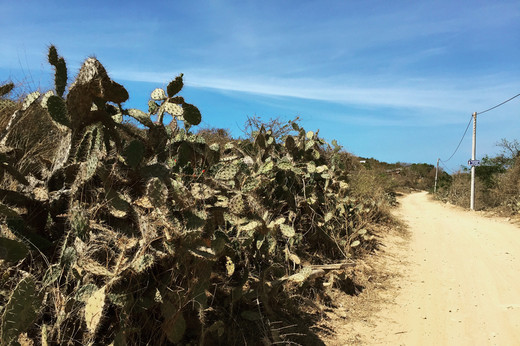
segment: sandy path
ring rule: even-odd
[[[394,304],[384,307],[374,320],[376,326],[368,335],[369,343],[391,345],[520,345],[520,229],[501,219],[492,219],[481,216],[478,212],[466,211],[430,200],[426,193],[415,193],[406,196],[400,200],[401,206],[397,212],[398,216],[408,224],[411,234],[410,247],[402,247],[388,250],[391,256],[401,259],[402,283]]]

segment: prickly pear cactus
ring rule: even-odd
[[[106,291],[106,287],[104,286],[98,290],[93,293],[91,297],[87,301],[85,307],[84,313],[86,325],[88,329],[91,333],[95,333],[103,317],[103,312],[105,307]]]
[[[129,95],[123,86],[111,80],[102,64],[95,58],[86,59],[75,80],[67,89],[66,62],[51,45],[47,59],[55,69],[55,90],[45,94],[31,93],[15,107],[8,124],[0,133],[0,172],[10,179],[0,194],[0,224],[15,240],[0,236],[0,256],[15,274],[1,276],[2,292],[12,289],[1,312],[0,335],[2,343],[11,343],[21,332],[41,336],[41,343],[129,344],[144,340],[158,340],[163,343],[206,344],[210,339],[226,345],[241,340],[256,340],[258,327],[262,328],[270,342],[289,341],[270,331],[265,321],[278,319],[277,313],[296,309],[296,314],[302,313],[295,299],[309,289],[320,295],[324,288],[313,279],[309,265],[337,262],[352,258],[373,239],[366,220],[377,211],[377,206],[349,198],[348,173],[342,171],[338,149],[330,150],[316,132],[307,132],[294,123],[290,134],[280,137],[264,125],[250,138],[215,143],[192,129],[201,122],[201,112],[179,95],[184,85],[182,73],[169,83],[166,89],[153,90],[145,111],[122,107]],[[33,159],[48,168],[36,174],[17,169],[17,148],[7,148],[6,142],[20,118],[31,116],[40,111],[52,125],[48,132],[53,140],[52,157]],[[171,124],[165,125],[165,114],[172,115]],[[11,87],[0,88],[7,93]],[[40,317],[40,305],[45,307]]]
[[[55,68],[55,89],[58,96],[62,97],[65,91],[66,86],[67,82],[67,70],[66,63],[63,57],[59,57],[55,46],[51,45],[49,48],[48,59],[49,63]]]
[[[7,83],[3,85],[0,86],[0,97],[1,97],[8,94],[14,87],[14,83],[10,82],[12,83]]]
[[[7,345],[11,344],[20,334],[27,331],[37,317],[41,307],[42,298],[37,291],[35,279],[31,276],[27,276],[19,282],[13,291],[8,301],[3,310],[0,327],[0,337],[2,344]]]

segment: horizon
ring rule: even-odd
[[[48,45],[54,44],[67,62],[70,83],[85,58],[94,54],[106,68],[111,78],[126,87],[131,97],[124,107],[145,109],[151,90],[165,85],[180,73],[184,73],[185,89],[180,93],[202,110],[203,126],[229,129],[237,137],[248,116],[258,116],[265,120],[278,117],[289,120],[299,116],[304,129],[316,131],[329,142],[334,138],[346,151],[358,156],[391,163],[403,162],[436,164],[437,158],[446,160],[456,148],[473,113],[493,107],[520,92],[520,37],[520,3],[514,1],[438,2],[431,4],[400,1],[386,4],[370,1],[360,3],[332,1],[326,4],[303,1],[274,2],[180,1],[174,4],[158,3],[153,7],[115,1],[109,4],[93,1],[86,5],[58,1],[30,4],[2,1],[0,41],[4,48],[0,54],[0,82],[12,81],[29,90],[52,87],[53,69],[46,61]],[[503,138],[510,140],[519,139],[519,98],[477,118],[477,159],[498,153],[497,143]],[[466,165],[471,155],[471,134],[469,130],[457,153],[445,165],[448,174]]]

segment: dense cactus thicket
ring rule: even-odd
[[[182,74],[169,83],[166,89],[154,89],[146,112],[121,106],[129,97],[124,87],[110,79],[101,63],[93,57],[86,60],[73,83],[68,86],[66,62],[52,46],[47,59],[55,69],[55,91],[30,93],[20,104],[5,97],[15,85],[7,84],[1,87],[3,121],[0,133],[0,212],[1,218],[0,337],[3,344],[16,344],[22,339],[33,340],[35,344],[205,344],[282,343],[298,338],[283,328],[291,312],[303,311],[302,296],[319,295],[350,280],[343,268],[353,263],[360,249],[370,249],[375,243],[371,222],[385,217],[377,201],[350,197],[349,177],[339,146],[330,146],[313,132],[306,132],[295,122],[291,134],[279,139],[262,126],[251,138],[210,145],[191,129],[202,121],[200,111],[177,94],[184,88]]]

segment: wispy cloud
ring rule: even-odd
[[[280,97],[290,97],[304,99],[325,101],[348,105],[370,107],[391,107],[403,109],[425,109],[455,112],[466,112],[471,113],[474,109],[483,107],[493,101],[520,89],[520,81],[510,80],[502,76],[494,76],[480,77],[471,81],[465,80],[463,85],[457,80],[430,79],[424,80],[403,80],[395,81],[348,76],[336,79],[301,78],[295,79],[270,77],[261,75],[245,76],[236,76],[232,78],[207,71],[200,72],[196,71],[184,71],[186,84],[195,87],[235,91]],[[152,82],[161,85],[173,78],[179,72],[157,72],[153,73],[115,70],[113,76],[125,80]]]
[[[186,84],[202,94],[210,89],[208,100],[218,103],[207,108],[227,109],[214,95],[226,95],[227,100],[243,98],[240,109],[235,109],[235,115],[247,108],[295,110],[316,111],[321,119],[327,119],[328,132],[335,133],[350,124],[377,134],[377,140],[393,141],[404,133],[384,131],[376,127],[406,128],[436,126],[465,126],[467,115],[495,104],[520,91],[519,42],[516,33],[520,32],[520,3],[516,0],[462,2],[446,0],[432,2],[399,0],[388,2],[374,0],[358,1],[226,1],[222,0],[159,2],[149,7],[136,2],[93,0],[84,4],[62,0],[32,3],[0,0],[2,7],[0,14],[0,70],[5,76],[28,73],[34,75],[53,72],[46,62],[45,51],[48,44],[54,43],[67,60],[70,77],[74,75],[83,59],[94,53],[117,81],[143,81],[163,85],[180,73],[184,72]],[[491,117],[482,119],[483,124],[513,116],[512,108],[505,107]],[[356,138],[356,145],[372,148],[375,139]],[[518,133],[519,127],[509,122],[500,132]],[[451,146],[451,140],[438,140],[437,146]],[[422,138],[414,138],[418,147],[425,146]]]

